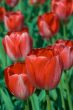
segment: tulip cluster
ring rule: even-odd
[[[46,13],[38,17],[38,26],[39,32],[42,37],[46,39],[49,39],[57,33],[59,29],[60,21],[60,20],[64,20],[65,21],[66,20],[72,15],[73,11],[73,0],[52,0],[51,3],[51,12]]]
[[[73,64],[73,41],[67,40],[58,40],[55,44],[51,46],[47,46],[46,48],[40,48],[32,49],[26,57],[24,61],[22,62],[17,62],[10,66],[5,69],[5,80],[8,88],[11,92],[12,94],[21,99],[25,99],[29,96],[34,92],[36,88],[48,90],[53,89],[57,86],[60,80],[62,73],[63,69],[64,70],[70,69]],[[29,49],[27,48],[29,47],[28,44],[27,39],[30,40],[27,38],[27,33],[26,36],[23,32],[23,34],[18,34],[18,35],[15,33],[9,36],[6,36],[3,41],[3,44],[7,53],[13,61],[18,59],[16,58],[25,57],[25,52],[26,54]],[[13,42],[14,41],[15,44],[16,39],[18,44],[14,45]],[[26,40],[26,45],[28,46],[25,46],[25,42]],[[27,49],[24,48],[26,47]],[[11,41],[12,39],[13,41]],[[24,41],[24,45],[23,43]],[[15,85],[16,83],[16,87]]]
[[[62,73],[63,70],[66,70],[72,67],[73,63],[73,41],[67,40],[57,40],[55,44],[51,46],[47,46],[46,48],[35,48],[37,49],[32,48],[33,46],[33,44],[32,37],[30,37],[28,28],[24,26],[24,18],[23,14],[19,11],[14,12],[10,12],[6,11],[2,6],[0,9],[0,21],[4,21],[5,26],[8,32],[3,39],[3,41],[2,41],[5,51],[10,58],[13,62],[13,65],[12,65],[8,67],[4,70],[5,76],[5,81],[8,88],[12,94],[21,99],[25,99],[34,93],[35,90],[39,88],[39,89],[43,89],[47,90],[54,89],[58,84],[60,80]],[[43,38],[48,39],[55,35],[58,31],[60,26],[60,20],[65,20],[71,15],[73,11],[73,7],[72,4],[73,4],[72,0],[68,1],[69,0],[52,0],[51,5],[52,3],[52,11],[44,14],[38,17],[38,23],[37,21],[39,32],[40,34]],[[18,0],[6,0],[6,2],[9,6],[13,7],[20,1]],[[44,0],[30,0],[30,3],[33,4],[40,3],[42,4],[46,1]]]

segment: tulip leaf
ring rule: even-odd
[[[12,103],[8,93],[6,94],[0,87],[0,91],[1,97],[5,105],[6,110],[14,110],[14,107]]]
[[[39,97],[37,98],[39,98],[39,102],[43,101],[44,99],[45,101],[46,95],[45,89],[44,91],[43,89],[40,93]]]
[[[56,89],[55,90],[51,90],[49,93],[50,95],[53,99],[54,100],[58,99],[57,98],[57,94]]]
[[[36,94],[33,94],[30,98],[31,103],[32,105],[32,109],[35,110],[40,110],[38,98]]]
[[[5,51],[4,50],[2,43],[2,38],[0,38],[0,66],[2,66],[4,68],[6,65],[6,60],[7,60]]]

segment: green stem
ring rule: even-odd
[[[47,106],[46,110],[51,110],[51,103],[50,98],[48,93],[50,92],[46,91],[46,94]]]
[[[67,71],[65,71],[65,76],[66,86],[67,94],[68,98],[67,96],[69,105],[69,110],[73,110],[71,97],[70,94],[68,82],[67,75]],[[65,23],[63,26],[64,37],[66,40],[67,35],[66,30],[67,27]]]
[[[63,24],[63,27],[64,39],[67,39],[67,35],[66,30],[67,27],[66,24]]]
[[[69,105],[69,110],[73,110],[72,102],[70,93],[69,89],[68,78],[67,80],[68,76],[67,78],[67,73],[66,71],[65,76],[66,86],[67,94],[68,98],[67,96]]]
[[[25,109],[23,110],[29,110],[29,99],[27,99],[27,104],[25,105]]]
[[[62,102],[63,110],[66,110],[65,105],[65,103],[63,93],[62,82],[60,82],[60,88],[59,86],[61,97]]]

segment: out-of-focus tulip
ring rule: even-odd
[[[11,7],[12,7],[16,6],[19,1],[20,0],[6,0],[6,4],[10,6]]]
[[[51,38],[53,36],[58,32],[59,28],[59,20],[55,15],[55,14],[51,12],[49,13],[45,13],[44,15],[40,16],[39,15],[38,22],[38,26],[40,35],[44,38],[47,39]]]
[[[34,4],[44,4],[46,0],[29,0],[29,3],[33,5]]]
[[[19,11],[15,12],[7,12],[4,17],[4,21],[6,29],[11,32],[14,31],[19,31],[23,28],[24,22],[24,18],[23,14]]]
[[[62,64],[64,69],[68,69],[71,68],[72,64],[73,66],[73,41],[65,40],[58,40],[54,46],[53,45],[54,51],[57,55],[58,53],[60,58],[62,62]]]
[[[29,80],[26,72],[25,63],[18,63],[20,62],[16,63],[15,64],[10,66],[6,68],[4,72],[5,74],[5,81],[8,88],[12,94],[16,96],[16,97],[21,99],[25,99],[29,96],[33,94],[31,93],[33,93],[35,89],[32,85]]]
[[[0,7],[0,21],[1,23],[4,19],[4,16],[6,12],[5,8],[4,7]]]
[[[1,3],[3,1],[1,0],[0,0]]]
[[[52,0],[52,10],[59,18],[60,19],[64,20],[68,18],[72,13],[72,8],[73,0]]]
[[[72,3],[72,16],[73,14],[73,1]]]
[[[58,84],[60,80],[62,70],[62,66],[60,62],[60,60],[58,56],[54,55],[53,50],[44,48],[42,49],[36,49],[32,50],[32,52],[27,56],[25,61],[27,70],[27,73],[31,82],[35,87],[43,89],[51,89],[55,88]]]
[[[10,34],[9,32],[8,35],[7,34],[3,40],[3,45],[6,52],[10,58],[14,61],[18,60],[19,59],[24,59],[31,50],[32,48],[32,43],[33,45],[32,40],[28,33],[27,28],[23,29],[22,31],[18,32],[13,32]]]

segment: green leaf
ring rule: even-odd
[[[56,100],[58,96],[57,95],[56,89],[49,91],[50,96],[54,99],[52,100]]]
[[[7,57],[6,59],[6,54],[4,50],[4,48],[2,44],[2,38],[0,38],[0,66],[2,66],[4,68],[6,65]]]
[[[45,100],[46,96],[46,94],[45,90],[42,90],[40,93],[39,98],[38,96],[39,102],[40,102],[44,100]]]
[[[10,97],[8,93],[6,94],[0,87],[0,91],[1,97],[4,102],[4,103],[6,110],[14,110],[14,107],[11,101]]]
[[[40,110],[38,98],[36,94],[33,94],[30,98],[31,103],[32,105],[32,109],[35,110]]]

